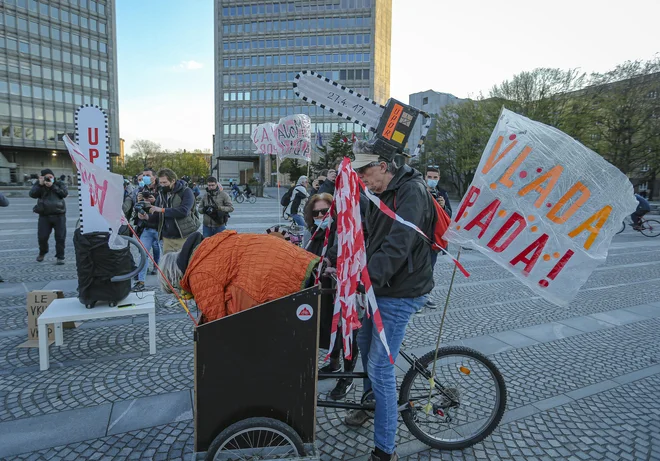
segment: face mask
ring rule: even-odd
[[[316,226],[322,229],[328,228],[327,227],[330,221],[327,219],[314,219],[314,222]]]
[[[138,187],[143,187],[145,186],[145,182],[142,180],[140,180],[138,184],[140,186]]]
[[[142,181],[144,184],[145,185],[150,185],[151,183],[151,177],[147,176],[144,176]]]
[[[432,179],[427,179],[427,185],[432,188],[435,188],[438,184],[438,180]]]

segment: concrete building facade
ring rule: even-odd
[[[431,90],[430,90],[409,95],[409,104],[430,114],[435,115],[439,114],[442,108],[447,105],[459,103],[466,100],[458,98],[451,94],[438,92]],[[408,148],[412,153],[417,145],[421,137],[421,133],[423,125],[420,120],[415,125],[408,141]]]
[[[282,117],[303,112],[311,117],[313,133],[321,132],[326,140],[331,133],[342,129],[348,133],[361,131],[359,127],[295,97],[291,82],[300,70],[314,70],[382,103],[390,97],[390,55],[392,0],[299,0],[293,1],[215,0],[215,103],[214,172],[223,183],[233,178],[242,181],[253,178],[271,185],[277,180],[273,158],[256,155],[249,135],[257,124],[277,121]]]
[[[0,171],[0,182],[22,182],[26,176],[37,174],[44,168],[51,168],[56,175],[73,175],[71,162],[61,138],[63,134],[75,132],[74,112],[82,104],[96,105],[105,110],[109,119],[109,148],[111,154],[118,155],[119,149],[115,0],[2,0],[0,7]]]

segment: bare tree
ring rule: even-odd
[[[132,143],[131,148],[133,151],[132,156],[139,158],[142,162],[144,168],[150,167],[154,161],[156,157],[161,151],[161,145],[152,141],[143,139],[137,139]]]

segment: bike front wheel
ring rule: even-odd
[[[660,221],[656,220],[646,220],[642,223],[642,227],[640,231],[642,234],[648,237],[655,237],[660,235]]]
[[[615,234],[619,234],[622,233],[625,229],[626,225],[625,222],[626,221],[622,222],[620,230]]]
[[[442,348],[436,353],[432,351],[422,356],[404,377],[400,391],[399,404],[410,406],[402,412],[402,417],[409,430],[417,439],[433,448],[444,450],[454,450],[463,449],[481,441],[492,433],[502,418],[506,405],[506,388],[502,375],[493,363],[484,355],[472,349],[457,346]],[[432,376],[434,360],[436,373]]]
[[[257,201],[257,200],[256,196],[250,196],[248,200],[249,203],[252,204],[256,203]]]

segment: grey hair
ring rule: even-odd
[[[308,180],[308,177],[304,175],[298,178],[296,186],[297,185],[302,185],[303,182]]]
[[[160,268],[165,277],[175,289],[179,290],[183,274],[177,264],[177,259],[180,253],[181,252],[170,252],[161,256],[159,263]],[[162,290],[166,293],[173,293],[163,276],[159,272],[159,282]]]

